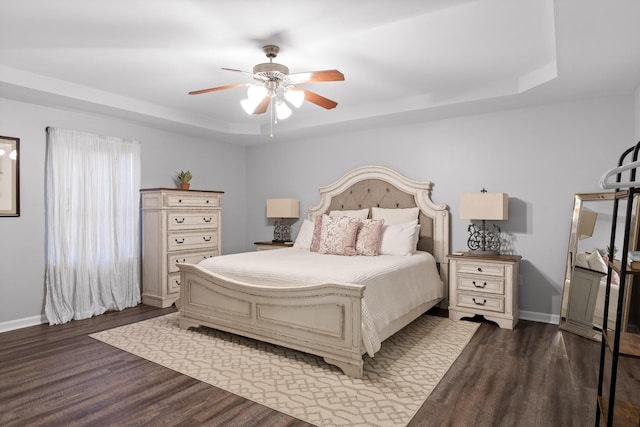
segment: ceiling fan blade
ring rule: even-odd
[[[319,82],[336,81],[344,81],[344,75],[338,70],[333,69],[331,70],[327,70],[315,71],[299,73],[289,74],[288,79],[293,83]]]
[[[266,95],[263,99],[254,110],[252,114],[262,114],[266,112],[269,105],[271,101],[271,95]]]
[[[248,83],[237,83],[239,84],[234,84],[216,87],[189,92],[189,95],[194,95],[212,92],[222,90],[230,89],[240,87],[245,87],[249,85]]]
[[[329,99],[310,91],[305,89],[297,88],[298,90],[302,90],[305,95],[305,100],[315,104],[326,109],[332,109],[337,106],[337,102]]]
[[[251,72],[246,71],[237,69],[228,68],[222,67],[221,69],[223,70],[237,72],[253,75],[253,73]]]

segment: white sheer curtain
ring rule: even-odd
[[[46,179],[46,294],[45,313],[50,324],[59,324],[75,319],[83,319],[112,310],[120,310],[140,303],[139,218],[140,161],[140,142],[55,128],[47,128]]]

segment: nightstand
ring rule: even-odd
[[[257,251],[265,250],[280,249],[287,247],[291,247],[293,246],[293,242],[286,243],[282,242],[281,242],[262,241],[264,242],[254,242]]]
[[[518,321],[519,317],[518,298],[519,256],[512,255],[479,256],[464,254],[448,255],[450,269],[449,302],[449,317],[454,320],[459,320],[464,317],[471,317],[475,315],[482,315],[485,319],[495,322],[502,328],[513,329]]]

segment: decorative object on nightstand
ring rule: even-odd
[[[190,186],[190,180],[192,179],[192,175],[190,171],[188,170],[186,171],[181,171],[178,175],[178,180],[180,187],[180,189],[184,190],[188,190]]]
[[[452,254],[447,256],[449,263],[450,278],[449,301],[449,317],[454,320],[459,320],[464,317],[472,317],[476,315],[482,315],[485,319],[495,322],[502,328],[513,329],[518,321],[519,317],[518,298],[519,261],[522,257],[515,255],[478,256],[470,256],[466,254]]]
[[[267,218],[275,218],[273,242],[291,242],[291,231],[289,219],[299,218],[299,203],[297,199],[291,199],[283,198],[281,199],[267,199],[266,204],[266,214]]]
[[[480,193],[461,194],[460,199],[460,219],[480,220],[483,222],[479,225],[471,223],[468,228],[470,235],[468,241],[468,246],[471,251],[469,255],[498,255],[500,248],[500,228],[493,223],[489,229],[486,224],[486,220],[497,220],[499,221],[508,219],[508,194],[504,193],[489,193],[483,188]]]

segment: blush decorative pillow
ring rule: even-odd
[[[331,217],[327,215],[323,215],[322,220],[320,242],[318,253],[325,254],[343,255],[352,256],[356,255],[356,251],[355,247],[357,234],[360,227],[361,221],[359,218],[341,217]]]
[[[320,244],[321,231],[322,223],[323,216],[327,215],[322,215],[315,218],[313,231],[312,238],[310,246],[310,252],[318,252]]]
[[[388,226],[398,224],[403,224],[413,220],[417,220],[419,215],[419,207],[409,208],[384,208],[372,207],[372,219],[384,219],[386,225]]]
[[[369,212],[369,208],[357,210],[333,210],[329,212],[329,216],[335,217],[344,216],[353,217],[358,218],[363,220],[368,218]]]
[[[375,256],[379,255],[380,245],[381,245],[382,229],[384,224],[384,220],[365,219],[361,221],[361,225],[356,237],[356,255]]]
[[[314,222],[309,220],[305,219],[299,231],[293,246],[295,248],[305,249],[309,250],[310,248],[313,237],[314,226]]]
[[[403,224],[385,225],[382,231],[382,239],[379,253],[382,255],[411,255],[416,251],[420,227],[417,220],[414,220]]]

